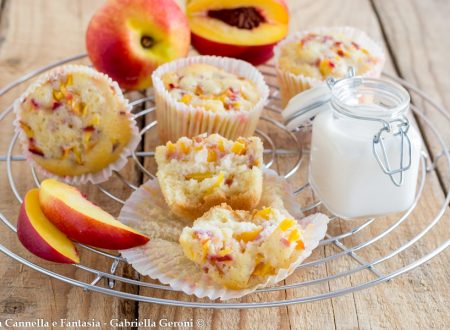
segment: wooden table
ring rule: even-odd
[[[293,329],[352,329],[356,328],[419,329],[450,329],[450,250],[446,250],[432,261],[388,283],[341,297],[288,307],[253,310],[207,310],[166,307],[123,300],[83,290],[49,278],[0,254],[0,322],[4,325],[5,320],[32,321],[40,318],[49,322],[62,319],[108,322],[112,319],[142,319],[178,321],[204,319],[207,329]],[[450,2],[439,0],[422,1],[418,0],[291,0],[292,23],[291,31],[316,26],[350,25],[363,29],[384,45],[388,59],[386,71],[402,77],[415,84],[448,109],[450,105],[450,62],[448,56],[450,49]],[[25,73],[53,61],[85,51],[84,34],[90,17],[104,1],[96,0],[0,0],[0,87]],[[373,260],[395,247],[399,241],[417,232],[414,228],[428,222],[430,211],[443,202],[449,173],[440,165],[437,171],[430,172],[424,194],[414,215],[391,236],[366,252],[361,251],[361,256],[367,260]],[[386,268],[402,266],[449,238],[449,211],[438,225],[407,253],[392,260]],[[82,277],[86,281],[94,278],[72,267],[43,262],[29,255],[19,244],[14,234],[1,225],[1,244],[39,264],[66,275]],[[10,189],[5,172],[5,163],[0,161],[0,211],[12,220],[16,218],[19,206]],[[285,282],[324,276],[337,271],[352,262],[349,257],[345,262],[332,262],[293,276]],[[19,192],[24,193],[33,184],[26,162],[19,162],[14,164]],[[326,283],[319,289],[333,290],[373,278],[373,274],[369,272]],[[13,130],[10,124],[12,115],[0,124],[0,154],[5,155]],[[85,191],[114,214],[118,213],[120,205],[110,202],[96,187],[90,187]],[[435,155],[441,150],[428,128],[420,125],[427,150]],[[250,297],[246,301],[291,298],[297,291]],[[124,199],[130,194],[116,178],[106,186]],[[329,228],[333,236],[352,227],[348,222],[335,221]],[[390,221],[388,217],[372,224],[365,234],[367,239]],[[185,299],[183,294],[154,292],[141,288],[140,294],[152,294],[159,297]],[[138,184],[144,180],[131,164],[122,172]],[[105,269],[109,265],[96,265],[96,255],[84,252],[81,258],[89,265]],[[450,128],[447,122],[437,120],[439,128],[445,132],[446,145],[450,145]],[[336,252],[335,247],[329,246],[314,252],[322,257]],[[19,94],[1,98],[2,111]],[[122,266],[119,273],[138,278],[130,267]],[[150,149],[156,143],[153,138],[146,138],[145,148]],[[136,287],[122,285],[121,290],[137,293]],[[351,238],[344,241],[349,247],[359,243]],[[314,294],[316,289],[311,287],[305,294]],[[437,118],[432,110],[427,114],[432,118]],[[281,160],[278,169],[286,165]],[[149,162],[145,164],[150,168],[155,166]]]

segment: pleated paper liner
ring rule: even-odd
[[[277,45],[274,50],[275,56],[275,62],[278,80],[280,87],[280,94],[282,102],[282,106],[284,107],[292,97],[303,91],[322,83],[324,81],[322,80],[305,76],[301,74],[297,75],[278,67],[278,60],[280,56],[282,47],[286,44],[295,40],[299,40],[309,33],[326,34],[335,34],[342,35],[356,42],[360,45],[365,48],[375,57],[380,60],[368,71],[361,76],[367,77],[379,77],[383,69],[385,59],[385,55],[381,47],[364,32],[355,28],[346,26],[347,27],[322,27],[298,32],[289,36]]]
[[[214,56],[195,56],[173,61],[160,66],[152,75],[156,107],[156,114],[158,122],[158,129],[161,140],[161,142],[174,141],[183,136],[192,137],[204,133],[212,134],[217,132],[226,138],[234,140],[240,136],[246,137],[252,135],[255,130],[260,116],[269,96],[269,89],[265,82],[262,74],[254,67],[250,64],[244,61],[230,58]],[[177,71],[187,66],[198,63],[209,64],[244,78],[254,83],[259,93],[260,98],[253,108],[247,111],[225,111],[213,112],[175,101],[165,87],[160,77],[169,72]]]
[[[15,130],[19,135],[19,140],[23,153],[29,162],[36,168],[38,172],[47,177],[57,178],[70,184],[100,183],[106,181],[112,175],[113,171],[119,171],[127,164],[128,158],[136,148],[140,141],[140,137],[136,122],[132,116],[131,111],[132,108],[120,89],[119,85],[108,76],[102,73],[83,65],[66,65],[56,68],[38,78],[38,80],[28,87],[26,91],[14,102],[14,110],[16,117],[14,121]],[[132,134],[129,142],[123,149],[121,153],[117,159],[98,172],[92,173],[87,173],[76,176],[60,176],[45,169],[34,160],[32,153],[28,151],[28,139],[22,131],[19,122],[19,118],[20,106],[25,97],[41,86],[46,82],[54,77],[61,71],[65,73],[84,73],[98,79],[102,79],[107,81],[111,87],[117,98],[118,102],[122,103],[126,110],[126,114],[123,120],[127,120]]]
[[[316,214],[304,218],[288,184],[272,170],[264,170],[264,185],[261,201],[257,207],[268,206],[279,208],[284,208],[296,219],[303,219],[298,221],[303,229],[302,237],[305,247],[288,269],[280,269],[277,274],[267,277],[265,283],[258,283],[249,288],[241,290],[233,290],[225,288],[214,282],[205,274],[201,271],[199,266],[185,257],[178,240],[184,227],[192,225],[192,221],[179,218],[172,213],[166,203],[156,179],[148,181],[132,194],[123,207],[119,216],[119,220],[151,237],[150,242],[143,246],[121,251],[122,256],[141,274],[148,276],[170,286],[176,290],[202,298],[217,299],[225,300],[244,296],[260,288],[274,284],[288,277],[318,245],[320,241],[325,235],[329,218],[322,214]]]

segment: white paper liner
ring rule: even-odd
[[[152,76],[156,107],[156,113],[158,124],[158,129],[162,144],[168,141],[174,141],[183,136],[192,137],[204,133],[212,134],[218,133],[226,138],[234,140],[241,136],[246,137],[253,135],[262,111],[267,101],[269,94],[269,89],[265,82],[262,74],[253,66],[247,62],[240,60],[225,57],[211,56],[195,56],[180,59],[161,65],[158,69],[153,72]],[[236,111],[232,110],[215,112],[197,108],[174,100],[165,87],[163,82],[160,77],[167,72],[176,71],[182,68],[197,63],[201,63],[213,65],[226,71],[243,77],[255,83],[257,89],[260,95],[260,99],[250,111]]]
[[[13,123],[15,127],[15,132],[19,134],[19,141],[25,157],[33,166],[38,172],[47,177],[57,178],[70,184],[74,184],[78,185],[90,182],[94,184],[104,182],[112,175],[113,171],[119,171],[128,163],[128,158],[137,147],[141,139],[139,133],[136,122],[131,113],[132,108],[128,101],[124,96],[117,82],[113,81],[110,77],[89,67],[81,65],[65,65],[56,68],[40,76],[37,81],[30,85],[22,95],[15,101],[13,106],[16,118]],[[26,135],[23,133],[19,123],[19,116],[20,106],[25,97],[26,97],[50,79],[62,71],[65,73],[84,73],[98,79],[106,80],[117,96],[119,101],[123,103],[127,110],[126,119],[128,120],[130,128],[132,132],[131,139],[117,159],[102,170],[95,173],[88,173],[77,176],[60,176],[50,172],[37,163],[32,157],[32,153],[28,151],[28,143]]]
[[[163,197],[156,179],[147,182],[134,192],[126,202],[119,215],[119,220],[151,237],[150,241],[146,245],[126,250],[120,251],[122,255],[140,274],[148,276],[187,294],[192,294],[200,298],[219,299],[224,300],[241,297],[263,287],[274,284],[288,277],[318,245],[320,240],[324,237],[327,229],[328,217],[318,213],[298,221],[304,230],[302,239],[306,248],[287,269],[280,269],[276,275],[268,277],[265,283],[261,283],[249,288],[241,290],[233,290],[224,288],[213,281],[201,271],[199,266],[184,256],[181,246],[178,241],[183,228],[191,225],[192,221],[177,218],[170,210]],[[261,201],[257,208],[264,206],[271,206],[279,208],[284,208],[297,219],[301,219],[303,215],[288,184],[273,171],[267,169],[264,173],[264,186]]]
[[[282,70],[278,65],[282,46],[288,43],[302,38],[309,33],[326,34],[342,34],[349,38],[368,50],[376,58],[380,59],[378,63],[372,67],[373,68],[362,75],[363,76],[376,78],[380,76],[384,66],[385,59],[385,55],[382,47],[373,40],[364,32],[355,28],[347,26],[342,27],[321,27],[298,32],[289,36],[278,44],[274,49],[275,66],[276,66],[277,75],[280,86],[280,94],[283,107],[287,104],[290,98],[305,90],[318,85],[324,81],[322,80],[301,75],[296,75],[288,71]]]

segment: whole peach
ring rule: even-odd
[[[190,32],[187,19],[174,0],[110,0],[94,14],[90,22],[86,34],[86,45],[88,54],[93,64],[96,69],[109,75],[113,80],[117,81],[122,88],[130,90],[144,89],[151,85],[151,74],[155,68],[164,63],[188,55],[190,43]]]

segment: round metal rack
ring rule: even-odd
[[[450,236],[441,242],[436,242],[430,250],[418,255],[424,240],[432,240],[427,236],[437,224],[449,228],[449,182],[442,183],[445,193],[434,208],[426,212],[432,216],[417,223],[408,232],[400,230],[401,226],[409,225],[417,206],[423,197],[422,193],[438,162],[440,169],[450,173],[450,157],[448,147],[435,123],[437,114],[446,125],[450,125],[450,113],[438,105],[416,87],[401,79],[386,75],[404,86],[418,99],[436,114],[432,120],[421,107],[411,104],[413,113],[434,137],[441,149],[434,155],[422,154],[421,170],[415,203],[410,209],[394,218],[384,219],[364,219],[345,222],[345,229],[337,235],[327,234],[318,247],[319,251],[302,264],[291,277],[275,286],[257,290],[251,299],[244,298],[223,302],[204,299],[194,300],[187,296],[179,295],[179,300],[163,297],[160,291],[174,291],[169,286],[151,283],[143,278],[127,277],[116,274],[119,266],[127,261],[115,254],[79,244],[80,248],[99,255],[95,267],[83,264],[51,267],[33,262],[1,244],[4,240],[0,241],[0,251],[19,262],[37,271],[67,283],[84,289],[132,300],[175,306],[209,308],[254,308],[283,306],[332,298],[374,286],[390,280],[423,264],[450,246]],[[259,67],[267,78],[271,91],[270,101],[264,111],[257,134],[263,139],[265,147],[265,166],[275,168],[279,158],[289,159],[289,167],[278,172],[287,179],[296,183],[295,192],[304,205],[303,210],[307,212],[318,210],[325,212],[319,200],[315,200],[305,176],[307,151],[303,152],[299,137],[302,133],[302,129],[290,133],[278,120],[281,112],[273,65],[266,65]],[[16,154],[18,135],[14,134],[10,139],[5,155],[0,155],[0,161],[6,165],[7,180],[17,201],[21,204],[23,192],[17,187],[16,180],[22,174],[15,170],[14,163],[26,161],[24,157]],[[4,97],[9,93],[20,91],[24,84],[36,76],[54,67],[71,62],[86,61],[86,54],[81,54],[51,64],[26,74],[0,90],[0,96]],[[150,93],[131,102],[135,118],[143,118],[155,111],[153,97]],[[144,166],[143,159],[154,156],[153,150],[137,151],[130,157],[145,180],[155,176]],[[377,247],[376,259],[367,259],[364,252],[381,244],[387,240],[395,240],[398,245],[387,250]],[[96,187],[115,203],[124,204],[123,200],[107,189],[103,183]],[[5,119],[13,116],[12,105],[8,105],[0,114],[0,125],[11,125]],[[115,175],[129,192],[138,188],[122,174],[115,171]],[[16,232],[15,222],[4,215],[5,210],[0,210],[0,220],[11,231]],[[154,130],[157,125],[156,120],[152,120],[141,129],[142,136]],[[39,186],[40,179],[34,168],[30,167],[35,186]],[[130,285],[154,290],[127,290],[122,289]],[[76,267],[78,271],[68,274],[62,267]],[[288,145],[279,146],[276,136],[284,135],[283,143]],[[284,299],[270,293],[284,291]],[[329,284],[340,279],[340,286]],[[332,216],[331,226],[339,220]],[[325,275],[320,275],[324,272],[316,269],[326,269]]]

